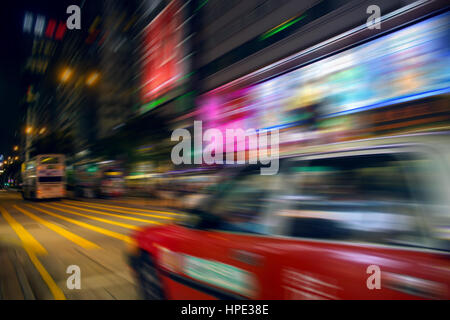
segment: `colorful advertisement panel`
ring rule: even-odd
[[[238,125],[243,129],[252,128],[259,129],[275,127],[283,128],[300,124],[309,124],[314,129],[320,119],[358,112],[445,93],[450,90],[450,14],[446,13],[413,25],[377,39],[264,82],[231,92],[223,91],[219,88],[199,98],[200,119],[207,123],[209,127],[223,127],[232,128]]]
[[[182,28],[181,30],[182,18],[180,5],[178,0],[173,0],[163,10],[144,30],[144,37],[143,68],[141,94],[141,102],[144,104],[151,102],[172,89],[177,85],[177,81],[182,77],[183,72],[181,59],[183,55],[181,43],[182,37]]]

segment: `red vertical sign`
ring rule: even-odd
[[[181,11],[178,1],[174,0],[146,27],[145,32],[144,40],[142,90],[142,102],[146,103],[160,96],[175,87],[177,81],[181,76],[181,72],[180,62],[182,54],[181,47],[179,46],[181,37]]]

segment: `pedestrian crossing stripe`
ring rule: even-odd
[[[14,205],[13,207],[15,208],[30,218],[40,223],[55,232],[69,240],[73,242],[79,246],[86,249],[99,249],[100,247],[94,243],[79,236],[57,225],[45,220],[26,210]]]
[[[30,207],[40,211],[47,214],[61,219],[72,223],[84,228],[109,236],[123,241],[127,243],[132,244],[133,242],[131,238],[129,236],[125,235],[109,230],[99,227],[88,224],[80,221],[63,216],[43,209],[35,206],[29,205],[28,206]]]

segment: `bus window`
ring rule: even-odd
[[[58,182],[62,182],[62,177],[60,176],[56,176],[52,177],[39,177],[39,183],[43,183]]]

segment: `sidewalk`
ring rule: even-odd
[[[0,274],[0,300],[33,300],[37,298],[33,289],[31,283],[40,281],[38,274],[31,272],[28,267],[31,263],[27,254],[20,243],[3,236],[0,239],[0,259],[1,263]]]

